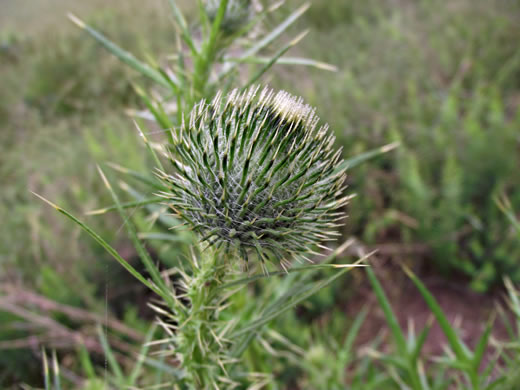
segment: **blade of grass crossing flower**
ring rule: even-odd
[[[407,352],[406,341],[405,337],[400,327],[396,317],[393,311],[386,295],[381,285],[374,272],[371,268],[367,268],[367,274],[371,285],[374,290],[377,299],[382,309],[393,336],[397,348],[401,356],[405,356]]]
[[[135,179],[140,182],[141,182],[158,190],[163,191],[167,191],[168,189],[152,176],[149,176],[133,170],[126,168],[114,163],[106,163],[111,168],[117,171],[127,175]]]
[[[152,67],[147,64],[140,61],[130,53],[124,50],[108,39],[102,34],[85,23],[74,15],[69,13],[68,15],[69,19],[79,27],[83,29],[111,53],[128,65],[142,74],[152,79],[163,86],[168,87],[168,82],[163,78],[161,74]]]
[[[143,233],[138,233],[138,237],[145,240],[151,240],[164,241],[182,243],[186,243],[186,239],[187,238],[176,235],[164,233]]]
[[[123,372],[109,344],[105,333],[102,327],[98,323],[97,328],[98,336],[107,362],[119,386],[125,386],[126,382]]]
[[[146,146],[155,163],[156,167],[157,167],[162,171],[164,171],[164,168],[154,149],[150,143],[144,132],[141,129],[139,125],[135,120],[134,124],[139,134]],[[170,131],[166,133],[171,137]]]
[[[146,205],[146,209],[148,210],[150,214],[158,214],[158,219],[165,227],[170,228],[177,227],[183,224],[176,218],[170,214],[164,213],[164,206],[159,205],[150,203]],[[119,185],[122,190],[128,193],[139,201],[146,199],[144,195],[138,191],[131,187],[125,182],[120,182]],[[164,199],[161,199],[159,203],[164,202]]]
[[[353,268],[368,267],[368,264],[360,264],[357,262],[352,264],[322,264],[293,267],[287,269],[283,271],[270,272],[266,274],[260,274],[254,275],[250,277],[241,279],[231,282],[225,284],[218,287],[218,290],[220,290],[236,286],[243,284],[248,284],[252,282],[260,279],[267,278],[275,276],[284,276],[292,273],[306,271],[314,271],[319,269],[346,268]]]
[[[224,289],[236,286],[242,284],[247,284],[259,279],[271,277],[271,276],[286,275],[294,271],[295,269],[300,271],[303,270],[312,270],[312,267],[316,267],[311,265],[312,266],[297,267],[293,267],[287,270],[288,271],[283,271],[265,274],[260,274],[245,278],[233,281],[222,285],[217,288],[220,289]],[[342,254],[344,250],[353,244],[354,240],[350,239],[339,246],[335,251],[320,262],[321,267],[322,266],[331,262],[335,260],[338,256]],[[358,260],[358,262],[352,264],[352,266],[356,266],[356,264],[360,264]]]
[[[278,61],[280,57],[297,44],[307,35],[308,31],[307,29],[279,50],[270,60],[270,61],[263,66],[246,84],[243,88],[244,89],[248,88],[253,84],[268,70]]]
[[[133,208],[151,204],[155,204],[163,202],[163,199],[156,197],[151,198],[147,198],[140,201],[136,201],[121,203],[121,207],[124,209]],[[89,211],[84,214],[87,215],[99,215],[104,214],[111,211],[117,210],[117,205],[113,205],[103,208]]]
[[[405,271],[422,295],[428,306],[436,318],[442,330],[446,337],[451,348],[460,362],[468,362],[471,358],[471,353],[462,341],[446,317],[442,309],[439,305],[436,300],[426,287],[415,275],[409,268],[403,267]]]
[[[170,120],[168,116],[162,107],[157,101],[156,105],[138,85],[134,85],[134,89],[138,95],[143,101],[152,114],[155,119],[162,130],[173,128],[173,124]],[[169,132],[165,132],[168,134],[169,136]]]
[[[97,166],[99,173],[105,185],[109,191],[117,207],[132,242],[140,258],[150,275],[155,284],[156,284],[161,292],[160,296],[169,304],[171,305],[175,304],[174,299],[170,296],[168,288],[158,269],[153,262],[149,254],[143,246],[137,236],[137,232],[133,223],[125,212],[120,203],[119,198],[113,189],[105,175],[99,166]]]
[[[377,157],[394,149],[398,147],[401,144],[398,142],[394,142],[383,146],[360,154],[352,158],[346,160],[341,163],[335,170],[335,172],[339,172],[345,169],[350,169],[370,159]]]
[[[80,228],[88,234],[97,242],[113,257],[131,274],[142,283],[157,294],[160,294],[160,290],[146,279],[134,268],[125,260],[118,254],[119,253],[94,231],[89,227],[71,214],[43,197],[33,192],[33,194],[54,208],[54,209],[67,217],[77,224]]]

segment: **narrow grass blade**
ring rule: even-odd
[[[272,273],[253,275],[253,276],[233,281],[222,285],[217,288],[219,289],[225,289],[243,284],[247,284],[259,279],[274,276],[282,275],[286,275],[301,267],[293,267],[285,271],[276,272]],[[328,264],[333,261],[342,254],[344,250],[350,246],[354,242],[351,238],[339,246],[336,250],[321,261],[319,265],[324,265]],[[307,267],[302,267],[306,270],[310,270],[308,265]],[[351,265],[360,264],[361,263],[357,262]]]
[[[150,78],[163,86],[168,87],[168,83],[157,70],[147,64],[140,61],[133,55],[118,46],[96,30],[86,24],[74,15],[69,12],[68,16],[71,21],[79,27],[83,29],[111,53],[128,65],[142,74]]]
[[[150,98],[143,89],[136,85],[134,85],[134,89],[137,94],[141,99],[152,114],[158,124],[162,130],[171,129],[173,126],[173,124],[168,116],[162,107],[159,103],[154,104]],[[144,136],[144,133],[140,133]],[[166,132],[168,134],[170,133]]]
[[[144,232],[142,233],[138,233],[138,237],[141,239],[148,240],[152,240],[165,241],[179,243],[179,242],[184,243],[186,243],[186,237],[182,237],[177,235],[164,233],[148,233]]]
[[[61,390],[61,382],[59,365],[56,353],[56,351],[53,351],[52,358],[53,371],[54,381],[54,390]]]
[[[80,345],[78,352],[79,360],[80,363],[84,373],[88,379],[92,380],[96,378],[96,375],[94,367],[88,351],[84,345]]]
[[[113,189],[100,167],[98,166],[99,173],[106,187],[110,193],[117,207],[132,242],[140,258],[150,275],[155,284],[159,287],[160,295],[168,304],[173,305],[175,304],[174,300],[169,293],[168,288],[159,271],[155,265],[149,254],[141,243],[137,235],[136,229],[133,223],[125,212],[120,203],[119,198]]]
[[[152,157],[157,168],[164,172],[164,168],[158,156],[150,142],[145,134],[141,129],[139,125],[135,120],[134,123],[139,135],[145,144],[147,148],[147,149]],[[171,137],[170,131],[166,133]]]
[[[411,352],[410,357],[413,362],[417,363],[419,359],[419,357],[428,335],[432,327],[433,323],[433,317],[430,317],[427,322],[425,326],[416,339],[414,347]]]
[[[392,309],[388,299],[385,293],[374,272],[371,268],[367,268],[367,273],[369,280],[376,295],[376,297],[384,313],[386,320],[391,331],[397,348],[399,352],[400,356],[405,356],[407,353],[406,339],[394,313]]]
[[[106,359],[109,367],[114,375],[116,380],[121,387],[126,385],[125,377],[121,368],[110,346],[105,333],[100,324],[97,327],[98,336]]]
[[[272,308],[272,312],[254,321],[247,326],[239,330],[233,334],[232,338],[249,333],[254,332],[262,326],[273,320],[275,318],[299,304],[323,288],[327,286],[353,268],[343,268],[332,276],[324,280],[313,283],[307,288],[291,296],[284,297],[284,298],[280,305],[275,304]],[[358,260],[358,262],[364,261],[373,254],[371,253]]]
[[[239,58],[244,59],[253,56],[261,50],[266,47],[277,38],[291,25],[310,7],[310,3],[305,3],[295,11],[291,14],[279,25],[263,38],[242,54]],[[236,68],[237,62],[232,63],[228,63],[223,66],[223,69],[218,76],[217,84],[234,69]]]
[[[510,202],[507,196],[505,194],[500,197],[495,197],[495,202],[502,212],[506,215],[510,222],[518,233],[520,234],[520,222],[517,218],[514,212]]]
[[[474,352],[473,361],[474,369],[478,372],[481,364],[484,357],[485,352],[488,346],[492,328],[495,320],[495,316],[492,316],[486,325],[486,327],[475,348]]]
[[[114,163],[106,163],[109,167],[117,171],[127,175],[135,179],[140,182],[141,182],[158,190],[163,191],[167,191],[168,189],[152,176],[149,176],[139,172],[126,168]]]
[[[334,65],[322,62],[307,58],[297,57],[281,57],[276,60],[276,64],[281,65],[290,65],[307,66],[316,68],[322,70],[334,72],[338,71],[338,68]],[[237,62],[241,63],[262,64],[267,64],[272,61],[272,57],[253,56],[248,58],[242,58],[226,57],[225,60],[227,62]]]
[[[345,169],[350,169],[370,159],[377,157],[382,154],[389,152],[397,147],[401,144],[398,142],[394,142],[383,146],[366,152],[344,161],[335,169],[335,172],[339,172]]]
[[[350,327],[350,328],[338,354],[338,359],[339,363],[335,367],[340,370],[342,370],[338,373],[342,379],[346,373],[347,364],[352,360],[352,356],[351,356],[354,344],[358,334],[365,320],[366,316],[368,312],[366,306],[356,317],[353,324]]]
[[[250,277],[241,279],[231,282],[222,285],[218,287],[219,290],[237,286],[243,284],[248,284],[255,281],[260,279],[267,278],[275,276],[284,276],[290,273],[306,271],[314,271],[319,269],[348,268],[352,268],[367,267],[370,265],[364,264],[360,264],[358,259],[357,263],[347,264],[322,264],[302,266],[292,267],[287,269],[287,270],[254,275]]]
[[[102,238],[88,226],[79,220],[71,214],[43,197],[33,192],[33,194],[54,208],[54,209],[73,221],[84,231],[96,241],[130,273],[138,280],[153,291],[158,294],[160,294],[160,292],[156,286],[155,286],[146,279],[134,268],[125,260],[118,254],[116,250],[112,247]]]
[[[45,390],[50,390],[51,388],[51,383],[49,367],[47,356],[45,351],[42,347],[43,372],[44,380],[44,386]]]
[[[245,89],[249,87],[253,84],[267,71],[277,62],[279,58],[289,50],[296,45],[308,34],[308,30],[302,33],[295,38],[283,47],[271,58],[269,62],[268,62],[253,76],[250,79],[242,89]]]
[[[403,267],[405,271],[422,295],[428,306],[436,318],[452,349],[460,362],[468,362],[471,358],[471,354],[458,335],[446,317],[442,309],[436,300],[426,287],[413,273],[409,268]]]
[[[516,321],[518,332],[520,332],[520,292],[516,291],[510,278],[505,278],[504,283],[508,292],[510,303],[510,307],[516,317]]]
[[[121,207],[124,209],[133,208],[151,204],[155,204],[163,202],[164,200],[158,197],[154,197],[152,198],[148,198],[141,201],[137,201],[127,202],[121,203]],[[108,212],[117,210],[117,205],[113,205],[103,208],[89,211],[84,214],[87,215],[99,215],[104,214]]]
[[[168,0],[173,12],[174,17],[181,31],[181,36],[184,41],[188,46],[192,52],[193,55],[197,55],[197,51],[193,41],[185,18],[181,11],[177,5],[175,0]]]

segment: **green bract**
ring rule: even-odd
[[[341,162],[341,149],[334,150],[334,137],[329,131],[327,125],[318,126],[319,119],[315,114],[315,110],[298,98],[283,91],[276,93],[266,87],[260,92],[258,87],[243,92],[235,90],[225,97],[218,93],[210,105],[203,101],[196,105],[190,115],[189,121],[171,132],[175,143],[170,148],[170,159],[175,169],[174,175],[162,172],[158,175],[170,189],[160,194],[167,199],[172,209],[209,243],[227,250],[237,250],[245,260],[252,251],[262,260],[273,258],[283,261],[287,256],[310,251],[312,246],[334,235],[333,229],[345,215],[340,209],[348,200],[342,195],[345,172],[337,167]]]

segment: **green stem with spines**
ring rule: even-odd
[[[226,267],[218,263],[218,252],[206,252],[192,262],[192,274],[186,282],[187,286],[186,295],[190,302],[188,309],[179,320],[179,336],[175,347],[182,358],[182,366],[186,373],[186,384],[193,389],[205,389],[214,388],[219,382],[218,377],[224,375],[222,368],[217,363],[224,350],[215,337],[219,333],[218,321],[216,317],[219,287],[225,279],[226,273]]]

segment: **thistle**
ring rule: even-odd
[[[258,87],[243,92],[235,90],[225,97],[219,93],[210,104],[202,101],[194,107],[187,122],[171,132],[174,144],[170,146],[170,159],[176,174],[160,172],[159,176],[168,187],[169,191],[161,193],[176,214],[201,236],[201,241],[237,254],[247,261],[252,252],[262,261],[276,259],[284,266],[288,257],[311,252],[314,245],[319,245],[320,241],[332,239],[335,234],[333,230],[345,215],[341,210],[348,198],[342,196],[345,173],[337,167],[341,162],[341,149],[334,150],[334,137],[329,131],[327,125],[318,126],[319,119],[315,114],[315,110],[298,98],[283,91],[276,93],[266,87],[260,92]]]
[[[235,32],[249,21],[252,13],[252,4],[251,0],[228,0],[225,15],[221,27],[224,33],[231,34]],[[205,0],[205,9],[210,21],[213,22],[216,17],[221,1],[222,0]]]

